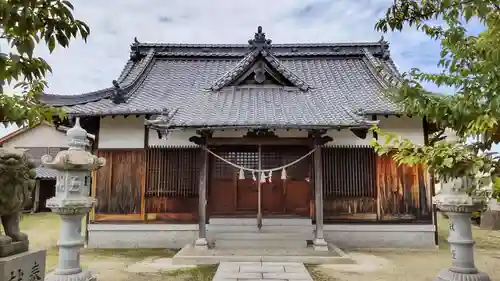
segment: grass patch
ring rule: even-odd
[[[476,226],[472,226],[472,231],[473,239],[476,241],[475,248],[479,249],[490,250],[500,250],[500,231],[493,231],[481,229]],[[447,240],[449,234],[449,230],[448,219],[438,214],[438,223],[439,245],[440,249],[449,249],[449,244]]]
[[[155,257],[170,258],[174,256],[177,251],[165,249],[83,249],[82,254],[96,258],[124,258],[134,260],[140,260],[149,257]]]
[[[314,281],[338,281],[338,279],[328,275],[328,274],[325,273],[316,268],[316,266],[311,264],[305,264],[306,269],[307,269],[311,276]]]
[[[216,265],[201,265],[194,268],[182,269],[171,271],[166,271],[159,273],[163,277],[170,277],[176,280],[193,281],[211,281],[214,276],[218,266]]]

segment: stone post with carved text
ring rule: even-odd
[[[90,192],[91,170],[98,169],[105,165],[105,159],[96,156],[87,151],[86,148],[88,146],[87,133],[80,125],[79,118],[77,118],[74,127],[68,130],[67,134],[69,145],[69,149],[58,153],[54,158],[49,155],[42,156],[42,162],[43,166],[57,170],[56,187],[56,193],[55,197],[48,199],[46,205],[54,212],[61,216],[61,224],[60,235],[58,243],[59,249],[59,261],[56,269],[51,273],[46,276],[45,281],[92,281],[97,280],[90,271],[83,269],[80,264],[80,250],[84,245],[84,240],[81,227],[83,218],[91,209],[95,203],[95,199],[89,196]]]
[[[473,212],[477,211],[485,204],[485,198],[482,197],[470,196],[465,193],[466,188],[472,183],[472,179],[455,179],[444,184],[442,193],[433,198],[433,203],[436,204],[437,209],[447,214],[449,221],[449,234],[448,241],[450,245],[451,255],[452,260],[451,267],[443,269],[438,275],[435,280],[440,281],[460,281],[464,280],[473,281],[490,281],[489,276],[483,272],[479,272],[475,265],[474,258],[474,241],[472,235],[471,217]]]

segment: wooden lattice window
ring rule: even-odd
[[[323,189],[325,197],[331,196],[334,197],[376,197],[376,155],[372,147],[345,147],[323,147],[322,152],[323,184]]]
[[[146,196],[190,197],[198,195],[198,189],[201,163],[200,159],[201,149],[197,148],[173,148],[151,147],[146,150],[147,164],[148,169],[146,186]]]
[[[287,146],[283,147],[275,146],[267,146],[262,148],[262,169],[271,169],[283,166],[288,164],[302,157],[309,152],[310,149],[308,147],[300,146]],[[310,170],[311,158],[310,156],[306,158],[291,166],[286,168],[287,179],[292,180],[300,181],[304,180],[310,176]],[[281,169],[280,171],[274,173],[281,173]]]
[[[245,168],[258,169],[258,151],[256,147],[222,147],[220,148],[213,148],[211,149],[221,157],[229,161]],[[213,161],[212,168],[212,178],[217,179],[233,179],[239,172],[239,170],[232,166],[219,159],[212,157]],[[245,171],[245,178],[252,178],[252,173],[248,171]]]

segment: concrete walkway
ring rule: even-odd
[[[302,263],[286,262],[221,262],[215,275],[213,281],[223,281],[256,280],[282,281],[286,280],[297,281],[313,281],[312,277]]]

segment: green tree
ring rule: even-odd
[[[481,152],[491,149],[495,141],[495,134],[499,132],[500,104],[500,41],[500,0],[395,0],[393,6],[387,9],[385,17],[378,21],[375,28],[381,32],[400,31],[411,26],[424,33],[431,38],[439,41],[441,45],[439,67],[442,71],[435,73],[427,73],[414,69],[404,74],[398,87],[387,92],[400,105],[406,114],[424,118],[437,126],[438,132],[432,135],[427,145],[417,145],[402,137],[393,135],[376,128],[371,128],[386,139],[383,143],[373,142],[376,150],[379,154],[394,153],[393,158],[400,164],[423,164],[441,181],[465,176],[473,177],[479,173],[491,173],[493,180],[500,173],[499,159],[494,155]],[[447,95],[428,91],[422,85],[426,81],[452,90],[453,94]],[[466,27],[472,20],[480,22],[486,28],[479,34],[470,34]],[[453,130],[457,135],[459,142],[455,143],[449,142],[442,137],[445,127]],[[473,191],[480,183],[476,183],[468,192]]]
[[[61,111],[40,103],[39,99],[47,84],[45,80],[46,74],[52,71],[51,67],[43,58],[34,56],[34,50],[36,45],[46,45],[51,53],[58,45],[62,47],[68,47],[70,41],[80,35],[85,41],[91,29],[83,22],[74,18],[73,13],[73,6],[70,1],[58,0],[1,0],[0,5],[0,40],[8,43],[11,51],[0,56],[0,89],[5,83],[22,90],[22,95],[17,95],[0,91],[0,122],[15,123],[19,126],[27,124],[32,125],[45,120],[51,121],[53,116],[63,114]]]

